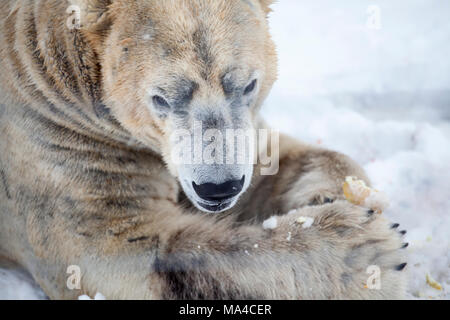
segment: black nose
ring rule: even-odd
[[[203,199],[209,201],[213,201],[220,202],[234,197],[238,195],[242,190],[244,185],[245,179],[245,175],[241,180],[229,181],[219,185],[211,183],[207,183],[198,185],[193,181],[193,187],[198,196]]]

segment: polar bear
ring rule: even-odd
[[[310,146],[283,135],[273,140],[263,139],[258,151],[251,142],[231,148],[218,140],[212,149],[213,159],[221,151],[248,154],[248,158],[261,158],[262,154],[277,156],[278,164],[273,174],[264,173],[262,161],[231,163],[174,161],[174,152],[181,142],[172,137],[179,130],[191,137],[201,124],[199,132],[234,130],[250,131],[269,130],[258,111],[277,76],[277,60],[267,21],[271,0],[69,0],[5,0],[0,3],[0,60],[3,75],[0,80],[0,255],[25,267],[51,299],[72,299],[84,294],[93,296],[99,291],[110,299],[351,299],[403,298],[405,290],[405,259],[401,233],[382,216],[344,201],[341,186],[346,176],[356,176],[370,183],[360,167],[344,155]],[[378,268],[379,285],[375,290],[368,284],[371,267]],[[199,142],[200,148],[209,147],[210,137]],[[193,148],[183,148],[184,154],[196,156]],[[309,218],[308,228],[299,222]],[[272,216],[270,223],[261,223]]]

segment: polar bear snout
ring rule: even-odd
[[[250,186],[253,174],[253,165],[198,165],[196,166],[182,166],[178,167],[178,178],[181,185],[186,196],[196,208],[204,212],[211,213],[220,213],[232,209],[238,202],[240,198],[247,190]]]

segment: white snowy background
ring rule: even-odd
[[[409,279],[408,299],[450,299],[450,18],[450,0],[344,0],[280,0],[273,7],[274,11],[271,15],[271,27],[280,55],[280,71],[279,80],[264,106],[263,113],[273,126],[300,139],[345,153],[357,160],[367,171],[375,187],[389,195],[392,204],[385,215],[408,231],[405,241],[410,242],[408,267]],[[23,273],[0,269],[0,299],[41,299],[43,295]],[[431,288],[426,283],[427,272],[443,286],[442,292]]]

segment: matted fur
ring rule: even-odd
[[[254,176],[252,185],[229,215],[222,217],[203,214],[187,204],[170,164],[164,161],[167,125],[164,117],[156,117],[142,108],[141,84],[152,77],[169,78],[169,73],[154,74],[148,70],[164,67],[184,69],[198,84],[198,99],[224,96],[219,81],[221,67],[234,59],[256,65],[264,71],[264,79],[253,108],[255,128],[265,127],[257,113],[276,77],[276,56],[265,19],[271,0],[176,1],[128,0],[3,0],[0,4],[0,56],[2,75],[0,79],[0,255],[17,262],[28,270],[51,299],[71,299],[83,294],[103,293],[109,299],[233,299],[244,298],[293,299],[356,299],[403,298],[405,273],[400,271],[404,259],[400,234],[382,217],[342,200],[341,183],[347,175],[355,175],[368,181],[365,174],[353,161],[340,154],[308,146],[284,136],[280,140],[280,172],[275,176]],[[82,29],[67,29],[67,6],[78,4],[83,10]],[[68,265],[79,265],[82,271],[81,290],[69,290],[66,285]],[[371,264],[381,267],[381,291],[364,288],[368,276],[366,270]],[[272,214],[279,215],[277,229],[264,231],[260,223]],[[314,216],[314,225],[304,230],[293,222],[300,216]],[[233,58],[232,48],[237,42],[250,49]],[[149,21],[148,29],[135,31],[144,21]],[[293,209],[300,209],[294,215],[282,215]]]

